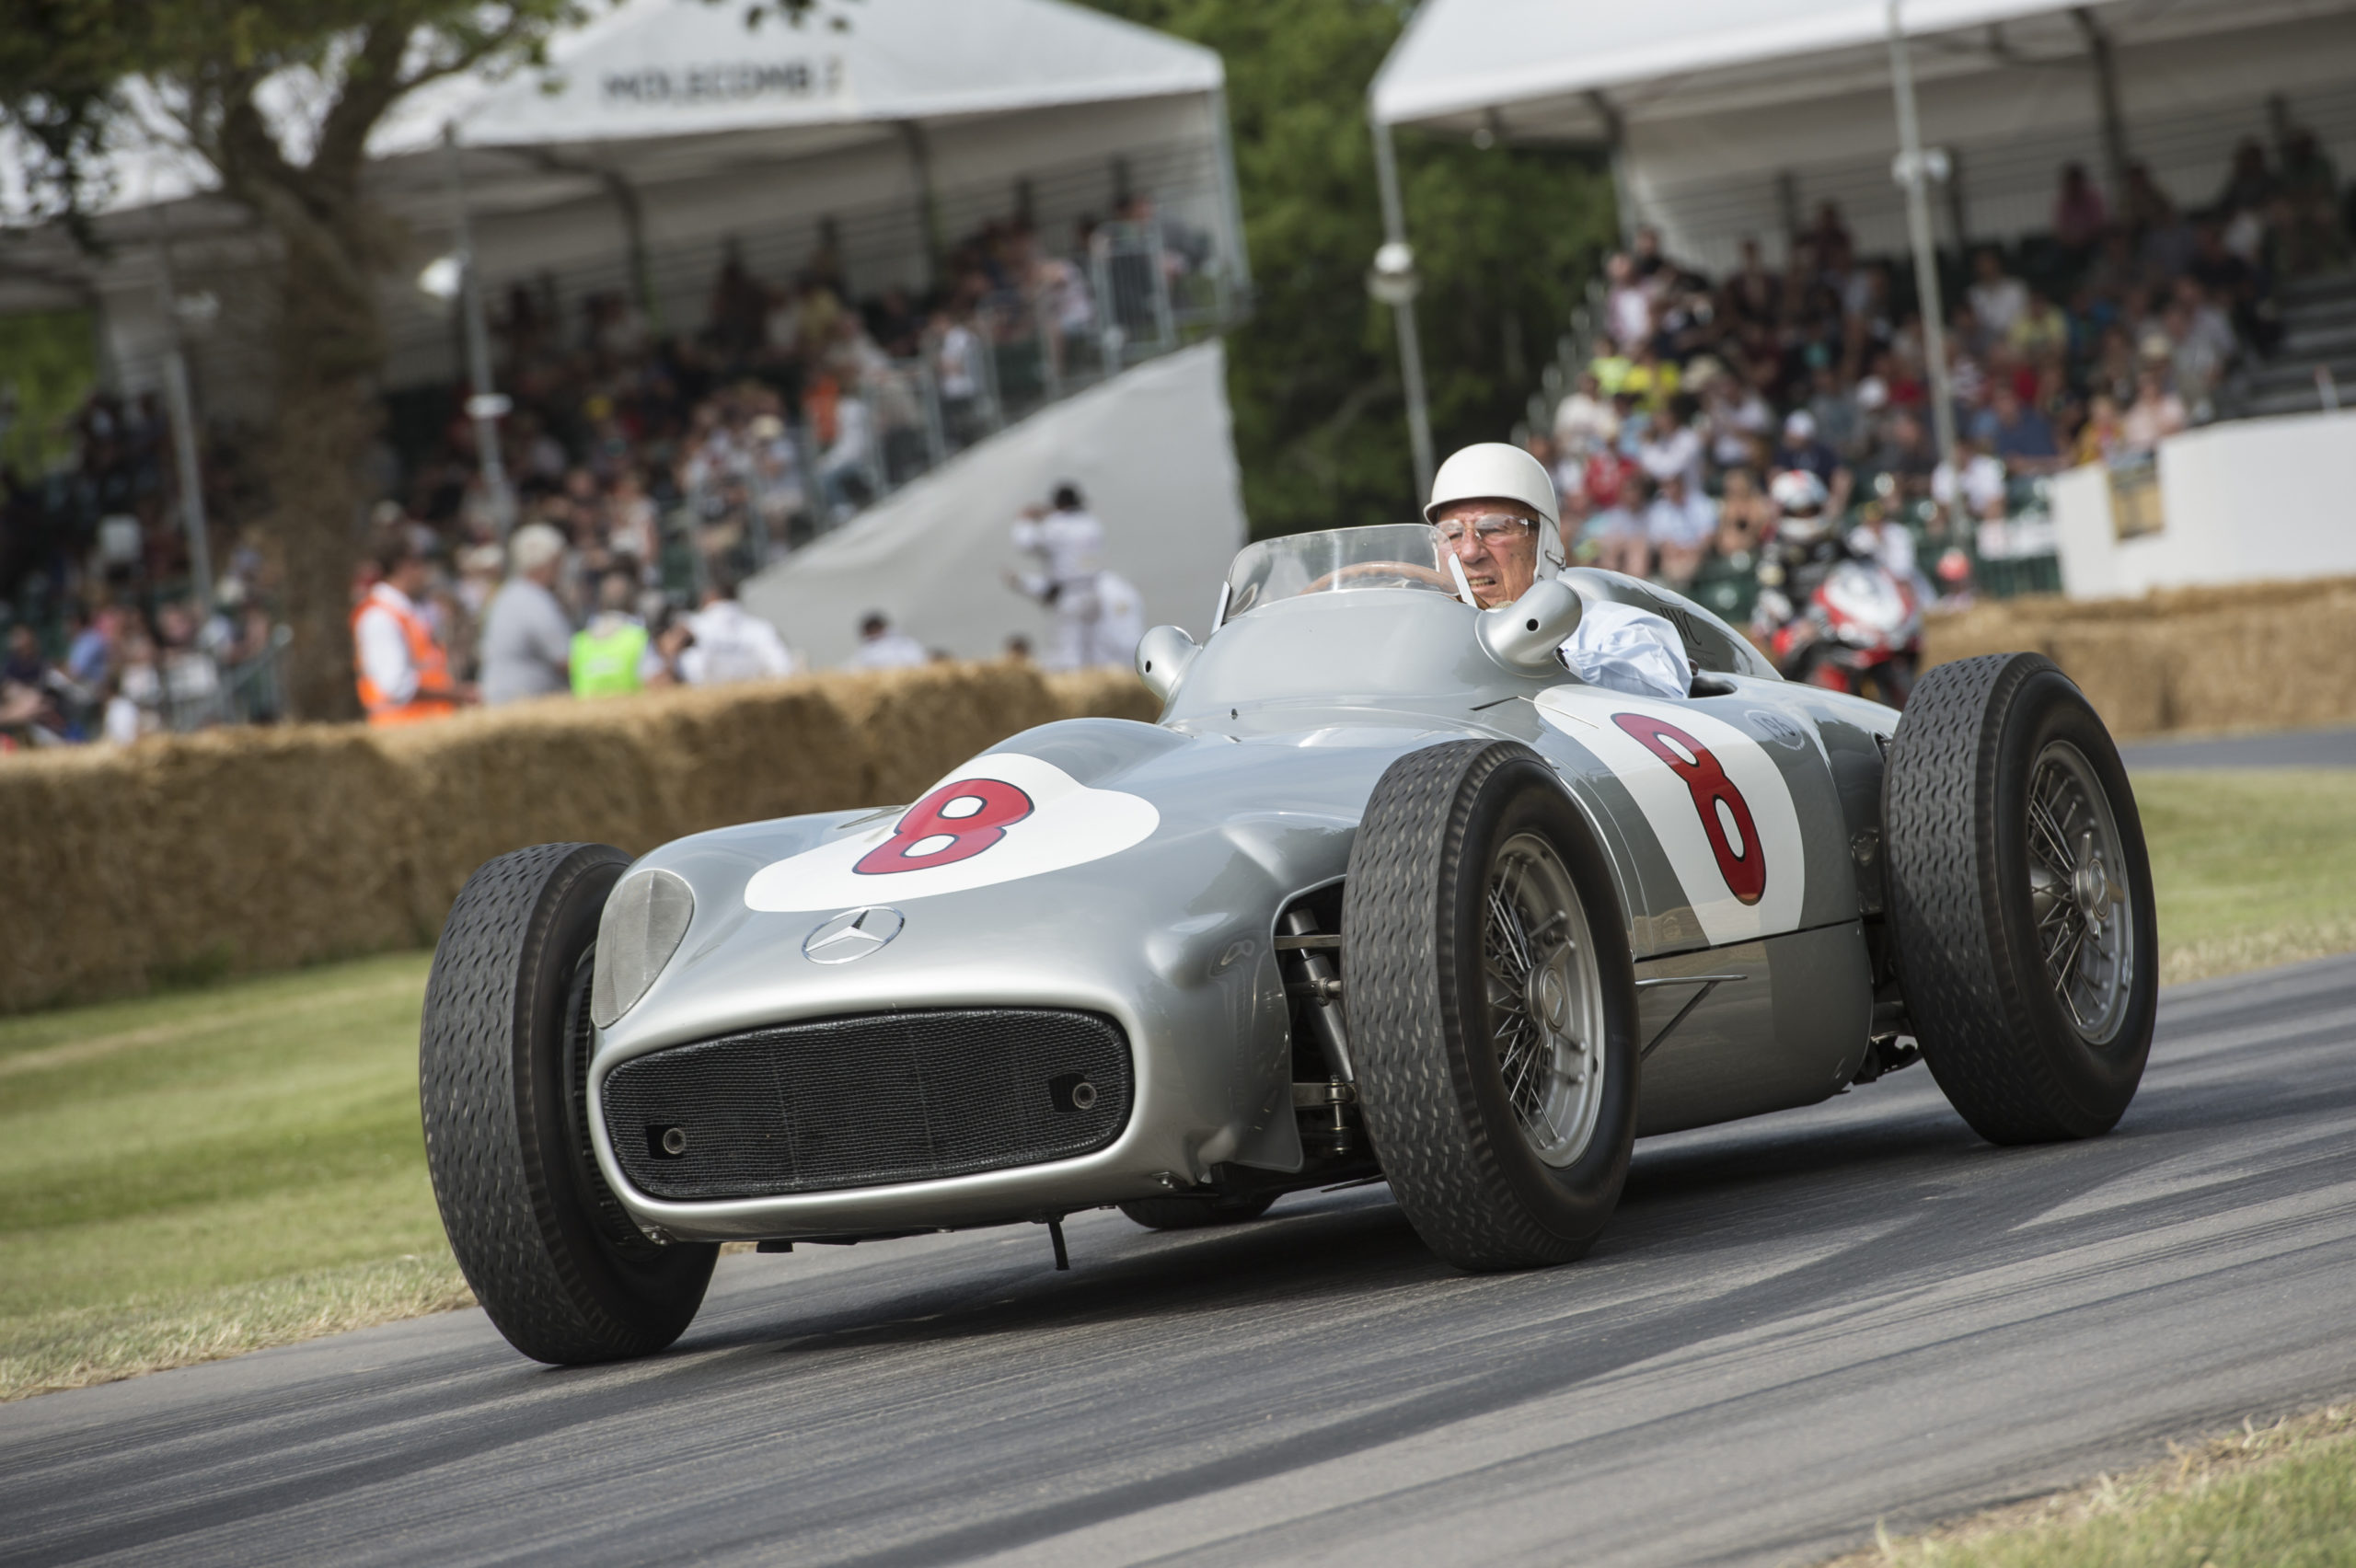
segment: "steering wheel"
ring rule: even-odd
[[[1311,582],[1301,592],[1305,594],[1325,591],[1346,582],[1366,586],[1360,580],[1373,578],[1392,579],[1396,585],[1417,583],[1438,588],[1454,596],[1457,588],[1451,579],[1435,568],[1403,561],[1377,560],[1356,563],[1340,568]]]

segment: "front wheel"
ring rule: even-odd
[[[2157,950],[2152,875],[2132,791],[2110,736],[2076,686],[2045,657],[2017,652],[1964,660],[1930,670],[1917,684],[1892,741],[1883,792],[1888,905],[1901,987],[1924,1058],[1953,1106],[1981,1136],[2002,1145],[2094,1136],[2116,1124],[2138,1090],[2156,1014]]]
[[[449,1242],[465,1275],[495,1326],[523,1354],[551,1365],[587,1363],[648,1355],[675,1342],[700,1306],[718,1252],[714,1245],[657,1245],[636,1229],[604,1182],[592,1154],[585,1109],[592,948],[606,899],[630,858],[611,847],[560,843],[516,851],[484,864],[458,894],[436,950],[422,1015],[419,1078],[429,1170]]]
[[[1466,741],[1426,747],[1393,762],[1374,789],[1352,848],[1342,918],[1344,998],[1366,1125],[1393,1194],[1419,1235],[1443,1259],[1472,1271],[1564,1263],[1587,1251],[1615,1208],[1629,1168],[1639,1091],[1633,963],[1608,862],[1561,784],[1538,755],[1514,742]]]

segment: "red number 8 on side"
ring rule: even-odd
[[[1686,784],[1724,881],[1738,901],[1746,905],[1756,905],[1763,895],[1766,881],[1763,849],[1744,797],[1710,750],[1696,738],[1677,726],[1649,716],[1624,712],[1612,717],[1621,729],[1665,763]],[[1730,841],[1729,825],[1740,847]]]
[[[993,778],[971,778],[942,785],[914,804],[901,818],[892,836],[861,858],[852,868],[855,873],[875,875],[923,870],[962,861],[984,852],[1003,838],[1008,826],[1030,815],[1034,806],[1030,796],[1015,785]]]

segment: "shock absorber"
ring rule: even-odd
[[[1356,1103],[1355,1070],[1349,1052],[1338,963],[1339,936],[1318,931],[1316,919],[1306,908],[1296,905],[1282,915],[1276,944],[1279,952],[1290,955],[1288,992],[1307,1003],[1302,1010],[1329,1073],[1325,1084],[1295,1084],[1295,1108],[1312,1110],[1315,1114],[1304,1118],[1304,1139],[1318,1152],[1333,1158],[1353,1152],[1358,1140],[1349,1108]]]

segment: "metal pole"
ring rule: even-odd
[[[1222,213],[1228,236],[1234,287],[1247,302],[1253,285],[1233,152],[1230,124],[1223,86],[1212,93],[1210,110],[1216,133],[1216,151],[1222,198]]]
[[[2070,14],[2085,40],[2095,74],[2104,151],[2115,215],[2126,198],[2129,156],[2118,93],[2115,57],[2110,40],[2098,20],[2085,6],[2073,7]]]
[[[494,523],[500,543],[504,543],[514,523],[514,510],[499,440],[498,419],[501,408],[494,393],[484,304],[473,246],[460,152],[454,123],[445,123],[444,140],[448,158],[448,179],[454,208],[468,364],[468,379],[474,389],[468,405],[477,435],[480,471],[492,501]]]
[[[1633,245],[1637,221],[1636,202],[1627,167],[1624,121],[1617,108],[1602,91],[1593,89],[1587,94],[1590,106],[1604,128],[1608,167],[1615,201],[1616,227],[1623,247]]]
[[[1888,19],[1894,95],[1905,178],[1909,236],[1913,258],[1935,440],[1939,456],[1960,484],[1960,471],[1955,467],[1957,439],[1946,352],[1943,304],[1909,53],[1900,16],[1900,0],[1888,0]]]
[[[166,392],[171,422],[181,513],[199,610],[199,628],[209,626],[214,612],[214,589],[209,552],[208,525],[203,502],[191,390],[187,370],[173,271],[167,240],[159,233],[157,242],[159,299],[167,337],[163,366]]]
[[[1436,465],[1420,347],[1412,299],[1403,299],[1393,306],[1417,496],[1419,501],[1429,494]],[[1369,116],[1386,242],[1405,244],[1403,213],[1390,126]]]

